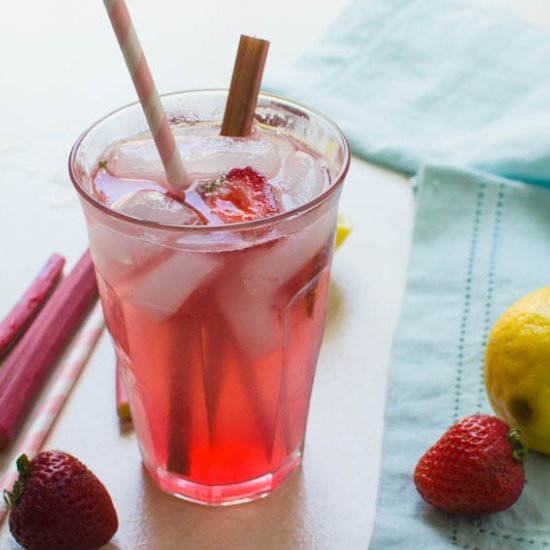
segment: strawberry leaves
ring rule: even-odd
[[[14,484],[12,491],[4,490],[3,497],[7,507],[10,510],[17,506],[21,499],[27,481],[31,473],[31,467],[30,462],[26,454],[21,454],[16,462],[17,469],[19,473],[18,478]]]

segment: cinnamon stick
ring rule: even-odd
[[[246,137],[250,135],[253,120],[269,45],[268,41],[247,36],[241,35],[230,87],[220,135],[235,137]]]
[[[18,338],[23,334],[51,294],[61,275],[66,260],[59,254],[53,254],[33,281],[27,290],[0,324],[0,357],[10,348],[14,345]]]
[[[97,297],[98,293],[95,275],[90,253],[86,252],[66,278],[62,280],[48,301],[7,359],[0,370],[0,450],[11,442],[26,414],[36,399],[62,352],[83,318],[86,312]]]

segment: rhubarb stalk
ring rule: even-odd
[[[51,294],[61,275],[66,260],[59,254],[53,254],[26,291],[17,303],[0,324],[0,356],[2,356],[16,341],[23,334]]]
[[[6,447],[11,441],[29,409],[35,401],[47,378],[74,332],[90,306],[98,294],[94,270],[89,251],[87,251],[66,278],[62,280],[35,320],[8,357],[0,371],[0,449]]]
[[[116,381],[115,385],[116,397],[116,406],[117,414],[120,420],[126,421],[130,421],[132,419],[127,395],[122,377],[121,368],[119,361],[117,359],[116,366]]]
[[[269,45],[268,41],[241,35],[226,106],[220,135],[234,137],[248,137],[250,134]]]
[[[232,137],[246,137],[250,135],[268,49],[269,45],[268,41],[241,35],[221,130],[221,135]],[[189,475],[191,466],[189,453],[190,449],[191,427],[181,425],[190,421],[191,411],[182,404],[181,388],[172,382],[181,378],[180,368],[186,368],[177,361],[172,361],[173,370],[168,378],[169,408],[168,465],[171,472],[182,475]],[[247,379],[248,393],[252,402],[257,398],[258,392],[252,379]],[[219,394],[221,388],[212,388],[213,394]],[[216,383],[221,384],[221,375]]]

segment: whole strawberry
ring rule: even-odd
[[[91,550],[101,547],[111,539],[118,527],[117,515],[108,492],[96,476],[74,457],[61,451],[46,451],[38,454],[30,463],[26,455],[21,455],[17,461],[19,476],[11,492],[4,492],[4,498],[10,510],[9,527],[14,538],[27,550]]]
[[[415,484],[422,497],[429,503],[447,512],[455,514],[480,516],[494,513],[507,509],[518,499],[522,492],[525,482],[523,462],[526,452],[519,438],[519,430],[510,430],[507,424],[498,418],[486,415],[475,414],[464,419],[452,426],[434,446],[430,448],[417,464],[414,475]]]

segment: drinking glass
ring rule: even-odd
[[[259,94],[254,127],[271,130],[279,135],[283,146],[288,136],[306,145],[325,161],[331,183],[327,190],[299,207],[265,219],[219,226],[199,225],[177,226],[130,217],[103,204],[93,193],[93,174],[102,153],[114,143],[147,132],[147,125],[139,104],[129,105],[103,118],[80,136],[72,150],[69,163],[70,176],[81,200],[105,318],[122,373],[143,461],[156,483],[167,492],[195,502],[218,505],[248,501],[270,494],[301,462],[311,392],[324,328],[339,197],[351,158],[346,138],[332,121],[306,107],[269,94]],[[227,94],[227,90],[205,90],[169,94],[162,97],[171,126],[196,128],[198,134],[206,124],[221,125]]]

